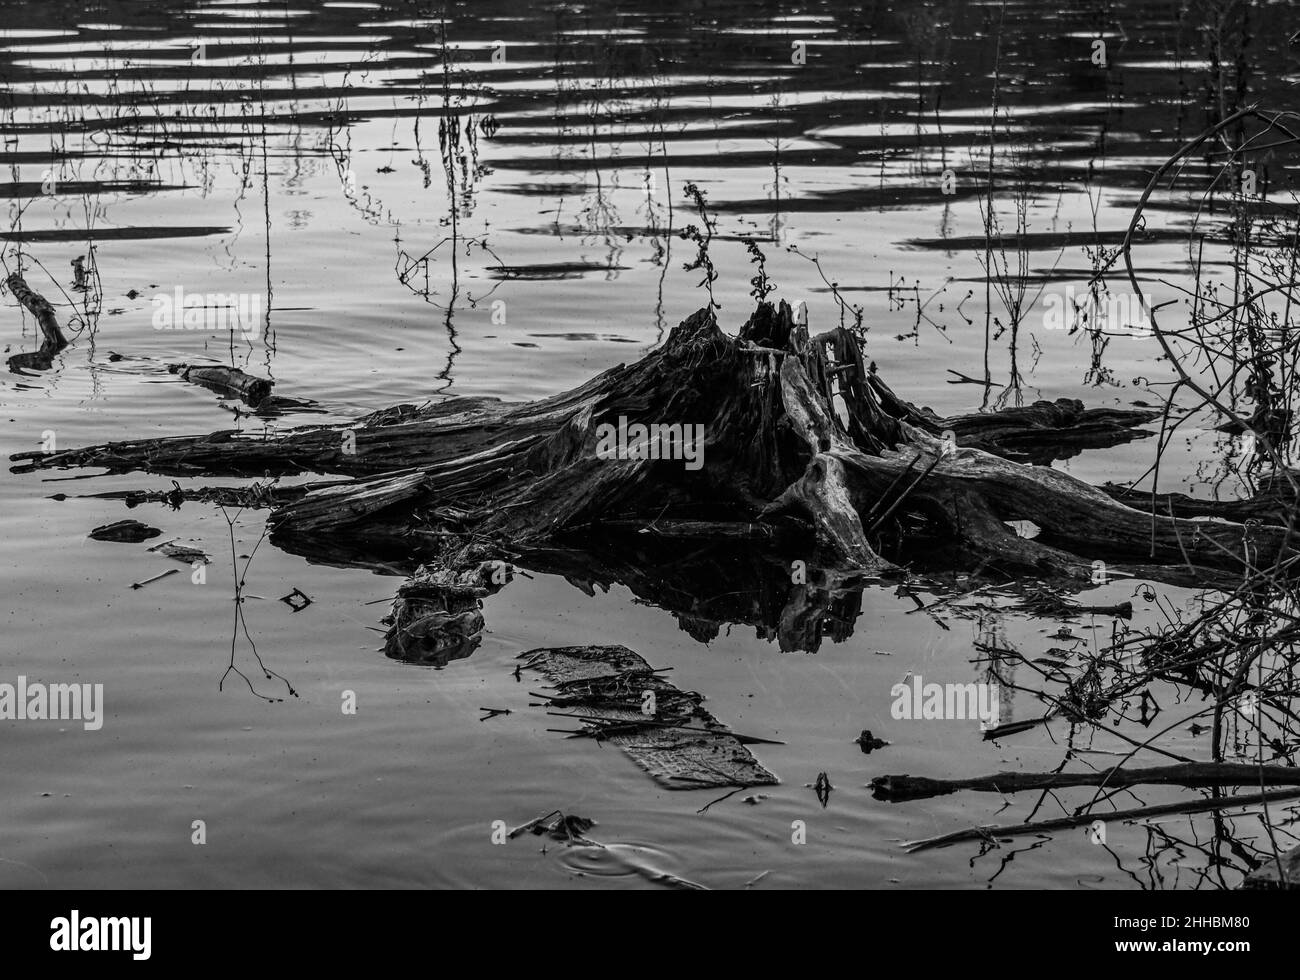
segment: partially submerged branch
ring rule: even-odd
[[[894,802],[937,797],[964,790],[1006,794],[1088,786],[1117,789],[1141,785],[1176,785],[1186,787],[1259,786],[1300,786],[1300,768],[1221,763],[1183,763],[1176,765],[1136,769],[1118,767],[1092,772],[1017,773],[1007,772],[965,779],[950,780],[904,775],[890,775],[873,778],[870,785],[876,799]]]
[[[26,369],[33,370],[46,370],[51,367],[54,356],[66,346],[68,342],[62,332],[53,306],[42,296],[30,288],[20,273],[14,272],[7,277],[6,286],[17,301],[35,317],[42,335],[42,343],[38,351],[12,355],[8,361],[9,369],[17,374]]]

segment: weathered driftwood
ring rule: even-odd
[[[1300,768],[1226,763],[1184,763],[1175,765],[1137,769],[1114,768],[1093,772],[1029,773],[1007,772],[965,779],[942,779],[905,775],[888,775],[874,778],[870,784],[874,798],[894,802],[935,797],[963,790],[1010,793],[1091,786],[1115,789],[1147,784],[1177,785],[1187,787],[1254,786],[1300,786]]]
[[[556,810],[509,830],[506,839],[511,840],[528,833],[538,836],[544,835],[555,841],[570,845],[600,849],[610,861],[630,872],[640,875],[650,882],[668,887],[689,890],[709,890],[705,886],[665,871],[650,863],[639,848],[620,844],[608,845],[592,838],[587,834],[596,824],[594,820]]]
[[[1116,439],[1149,413],[1089,415],[1074,402],[1043,403],[992,415],[940,419],[901,400],[864,361],[857,337],[841,328],[811,338],[784,305],[762,304],[734,338],[721,332],[711,311],[701,310],[676,327],[663,345],[635,363],[612,368],[572,391],[520,406],[484,399],[453,399],[436,405],[395,407],[344,426],[301,427],[276,434],[227,432],[13,456],[18,471],[77,465],[187,475],[344,474],[354,479],[315,486],[272,509],[273,539],[289,549],[313,554],[326,540],[336,557],[353,548],[369,562],[456,537],[492,544],[509,554],[632,530],[648,537],[701,532],[712,523],[725,536],[758,539],[755,527],[805,528],[798,554],[835,574],[887,574],[919,541],[941,542],[952,562],[1012,574],[1089,580],[1094,560],[1142,562],[1144,573],[1202,567],[1236,573],[1246,560],[1269,562],[1296,554],[1285,526],[1152,516],[1056,469],[1024,464],[963,444],[963,436],[997,446],[1058,443],[1082,419],[1091,439],[1102,426]],[[689,470],[680,460],[602,458],[597,452],[599,426],[628,423],[702,425],[706,444],[701,467]],[[1041,529],[1033,540],[1014,533],[1011,521],[1031,521]]]
[[[489,398],[454,398],[431,406],[398,405],[363,417],[352,424],[296,427],[274,435],[245,433],[231,428],[204,435],[118,442],[54,453],[15,454],[13,472],[69,467],[102,467],[112,472],[142,471],[173,476],[288,476],[309,473],[330,473],[355,476],[389,473],[417,464],[470,455],[504,440],[510,432],[520,437],[536,437],[553,432],[558,423],[553,414],[565,415],[565,404],[550,410],[543,402],[514,407]]]
[[[291,414],[324,414],[329,410],[313,400],[273,394],[274,381],[258,378],[239,369],[222,365],[193,365],[169,363],[149,356],[110,351],[107,361],[116,366],[114,370],[143,377],[150,377],[162,373],[213,391],[226,398],[234,398],[243,401],[259,417],[269,419]],[[231,404],[228,409],[238,414],[248,414]]]
[[[67,346],[67,341],[62,332],[54,308],[44,297],[32,290],[18,271],[7,276],[6,285],[16,300],[30,312],[36,319],[42,334],[42,344],[37,351],[13,355],[8,360],[9,370],[20,374],[24,369],[46,370],[51,367],[54,355]]]
[[[160,543],[148,549],[152,553],[156,553],[191,566],[197,563],[211,564],[211,558],[200,549],[191,546],[178,544],[175,539]]]
[[[199,385],[227,397],[237,397],[255,409],[270,397],[275,382],[250,375],[237,368],[220,365],[202,365],[170,364],[168,370],[188,382]]]

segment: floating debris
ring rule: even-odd
[[[649,881],[669,887],[690,890],[708,890],[707,887],[656,867],[648,862],[645,856],[645,848],[624,844],[599,842],[586,836],[588,831],[596,825],[595,820],[554,810],[509,831],[506,838],[512,840],[526,833],[547,837],[575,849],[577,853],[584,853],[610,860],[620,869],[639,875]]]
[[[239,369],[218,365],[169,364],[168,370],[183,380],[209,389],[225,396],[236,396],[250,406],[256,408],[271,395],[274,382],[247,374]]]
[[[869,754],[873,751],[884,747],[890,744],[886,741],[875,737],[870,730],[863,730],[854,742],[860,746],[863,754]]]
[[[525,670],[537,670],[546,676],[558,691],[537,696],[547,698],[547,706],[569,709],[555,714],[579,721],[584,727],[569,734],[573,737],[591,737],[617,745],[663,786],[675,789],[708,787],[772,785],[780,781],[754,758],[744,744],[774,742],[770,740],[735,734],[702,707],[703,695],[682,691],[664,679],[639,655],[623,646],[578,646],[536,649],[520,655]]]
[[[814,790],[821,805],[826,808],[829,801],[830,795],[834,788],[830,782],[827,773],[823,771],[819,773],[815,783],[810,785]]]
[[[87,275],[85,263],[86,255],[81,255],[70,261],[70,265],[72,266],[74,279],[73,290],[80,292],[85,292],[89,290],[89,284],[87,280]]]
[[[447,565],[424,565],[399,589],[390,613],[381,621],[387,625],[385,654],[392,659],[437,666],[470,656],[480,643],[484,624],[480,600],[496,591],[514,577],[512,567],[500,561],[483,561],[459,572]]]
[[[1127,620],[1133,619],[1133,606],[1131,600],[1111,605],[1084,605],[1069,600],[1047,589],[1030,589],[1026,597],[1013,608],[1045,618],[1058,617],[1074,617],[1088,615],[1116,617]],[[1065,632],[1069,632],[1067,627],[1061,627]]]
[[[595,843],[587,840],[585,833],[596,825],[594,820],[576,815],[567,815],[558,809],[536,818],[510,830],[507,835],[507,839],[513,839],[526,833],[549,836],[553,839],[568,842]]]
[[[176,544],[174,539],[154,546],[147,550],[189,565],[199,562],[210,565],[211,559],[202,550],[184,545]]]
[[[139,590],[147,585],[174,574],[178,574],[179,569],[169,569],[149,578],[136,583],[132,583],[131,588],[134,590]]]
[[[92,539],[102,541],[125,543],[139,543],[161,535],[161,530],[132,519],[126,519],[95,528],[87,535]]]
[[[292,592],[280,598],[280,600],[290,606],[293,612],[298,612],[310,605],[313,601],[312,599],[295,587]]]

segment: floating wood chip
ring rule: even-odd
[[[128,543],[138,543],[161,535],[161,530],[138,521],[127,519],[94,528],[88,536],[95,540]]]
[[[148,550],[187,564],[192,564],[199,562],[210,565],[211,560],[202,550],[185,545],[177,544],[174,539],[154,546]]]
[[[570,734],[593,737],[618,746],[663,786],[674,789],[767,785],[779,782],[745,747],[746,742],[770,742],[733,733],[702,707],[703,695],[682,691],[659,676],[638,654],[622,646],[579,646],[537,649],[521,654],[524,669],[540,671],[554,686],[557,693],[545,695],[550,704],[585,727]]]

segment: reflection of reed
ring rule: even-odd
[[[454,383],[454,364],[462,349],[455,320],[458,304],[462,301],[461,252],[479,251],[502,263],[483,236],[462,234],[462,220],[473,215],[476,185],[488,171],[480,156],[479,137],[490,137],[498,127],[492,114],[473,112],[468,106],[483,96],[482,86],[472,91],[461,82],[462,67],[457,64],[447,16],[446,3],[441,4],[437,18],[440,86],[437,130],[440,172],[446,197],[445,213],[438,223],[450,232],[419,254],[405,248],[398,237],[394,271],[397,281],[440,311],[448,346],[447,360],[436,376],[444,385],[438,390],[444,392]],[[415,106],[412,124],[416,153],[415,165],[420,169],[425,190],[432,186],[431,169],[423,149],[421,133],[426,95],[423,75],[413,102]],[[334,143],[331,153],[350,200],[362,201],[348,179],[353,171],[343,167],[347,154]],[[375,219],[381,212],[366,190],[362,212]],[[471,308],[486,300],[500,285],[499,281],[483,295],[462,297]]]
[[[232,575],[235,589],[233,598],[234,615],[229,662],[219,681],[219,690],[223,690],[227,678],[232,674],[243,680],[250,693],[259,699],[274,703],[282,702],[284,698],[261,693],[251,679],[237,664],[237,647],[241,631],[249,646],[255,663],[265,680],[278,680],[284,684],[287,694],[297,699],[299,695],[287,678],[267,666],[260,654],[248,628],[244,612],[246,578],[250,566],[258,550],[269,532],[269,526],[264,525],[261,535],[246,559],[242,570],[237,566],[236,552],[235,527],[243,508],[230,515],[223,504],[218,506],[228,525],[231,554]],[[254,485],[253,491],[256,496],[270,488]]]

